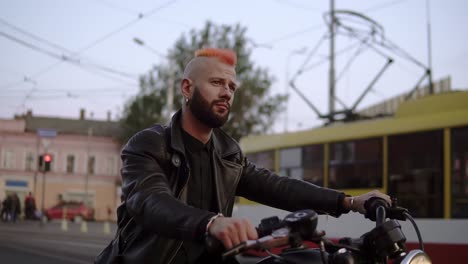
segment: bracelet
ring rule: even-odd
[[[219,213],[217,214],[209,219],[209,220],[206,226],[206,232],[208,233],[210,227],[216,218],[217,219],[219,217],[223,217],[225,216],[221,213]]]
[[[356,210],[354,208],[354,201],[355,197],[351,197],[350,203],[350,207],[351,211],[356,212]]]

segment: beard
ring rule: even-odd
[[[225,124],[229,116],[230,110],[230,105],[226,112],[222,114],[217,113],[214,109],[215,104],[226,101],[222,99],[214,100],[210,103],[202,96],[198,88],[195,85],[194,89],[194,93],[191,100],[189,100],[187,104],[189,109],[196,118],[205,125],[211,128],[219,128]]]

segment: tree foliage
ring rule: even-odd
[[[239,25],[232,26],[224,25],[218,26],[207,22],[202,30],[198,31],[192,30],[186,35],[182,35],[176,42],[174,47],[169,51],[167,63],[156,65],[145,75],[140,78],[140,93],[128,102],[125,107],[122,120],[123,133],[122,137],[124,141],[138,131],[150,126],[155,123],[167,122],[168,113],[166,107],[168,86],[174,84],[174,109],[180,109],[182,101],[180,90],[181,77],[185,66],[193,57],[196,50],[206,47],[228,48],[232,49],[237,53],[238,59],[236,69],[239,86],[236,92],[229,120],[223,127],[226,132],[237,140],[246,135],[266,132],[272,125],[278,113],[282,110],[286,97],[282,95],[270,95],[269,90],[274,79],[266,69],[255,66],[251,59],[251,51],[245,28]]]

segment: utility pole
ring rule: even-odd
[[[90,140],[92,136],[93,132],[93,128],[92,127],[88,127],[87,146],[87,164],[85,178],[85,192],[84,203],[86,207],[89,207],[89,184],[90,164]],[[85,219],[82,219],[81,226],[81,232],[85,233],[89,232],[88,231],[87,223]],[[95,161],[94,160],[93,163],[93,167],[95,163]]]
[[[330,7],[331,19],[329,27],[330,35],[330,58],[329,81],[329,121],[332,122],[334,121],[334,117],[335,107],[334,103],[335,97],[335,59],[334,54],[335,56],[335,15],[334,0],[330,0]]]
[[[40,226],[43,227],[45,221],[47,220],[45,214],[45,195],[46,181],[45,162],[43,159],[42,161],[40,170],[42,171],[42,185],[41,204],[41,215],[42,219],[40,221]],[[45,148],[44,153],[48,153],[47,148]]]
[[[44,153],[42,156],[42,162],[38,165],[42,174],[42,178],[41,211],[41,215],[42,219],[39,221],[42,228],[43,224],[43,221],[45,221],[45,204],[46,172],[46,162],[49,162],[49,166],[51,166],[52,156],[48,152],[48,150],[52,141],[57,135],[57,131],[53,129],[43,129],[39,128],[37,131],[37,135],[41,141]],[[45,158],[47,154],[48,158],[48,161]],[[39,147],[37,146],[37,151],[39,151]]]
[[[428,64],[429,90],[429,94],[433,94],[434,92],[433,81],[432,76],[432,52],[431,35],[431,31],[430,12],[430,0],[426,0],[426,6],[427,26],[427,35],[428,41],[427,39],[428,47]]]
[[[85,177],[85,195],[84,202],[86,206],[89,206],[88,191],[89,193],[89,178],[90,154],[90,140],[92,136],[93,132],[93,128],[92,127],[88,127],[87,146],[87,165]]]
[[[41,168],[40,169],[38,164],[34,172],[34,184],[33,188],[34,196],[37,200],[37,180],[38,172]],[[36,134],[36,149],[35,158],[33,161],[34,162],[37,164],[38,162],[39,161],[35,159],[40,159],[39,158],[39,142],[40,140],[39,135]]]

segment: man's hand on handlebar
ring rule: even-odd
[[[209,227],[208,231],[210,235],[222,242],[222,243],[226,249],[229,249],[236,245],[247,240],[253,240],[258,238],[257,232],[255,228],[249,220],[244,218],[218,217],[213,222]]]
[[[352,197],[345,197],[344,202],[343,200],[344,205],[344,209],[345,208],[349,209],[355,212],[358,212],[364,215],[366,211],[364,207],[365,202],[369,199],[373,197],[378,197],[384,199],[390,206],[392,203],[391,199],[388,195],[381,192],[377,190],[373,190],[373,191],[358,196]]]

